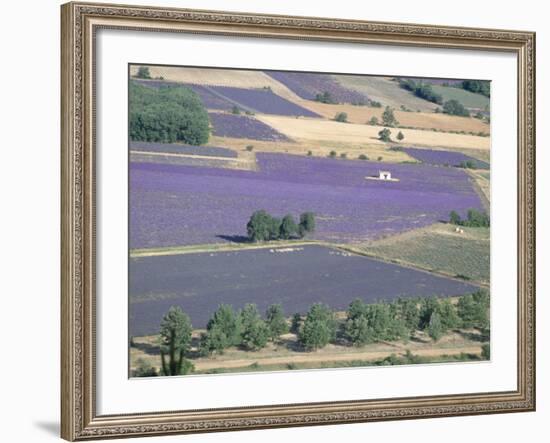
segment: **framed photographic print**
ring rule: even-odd
[[[535,410],[535,118],[535,35],[527,32],[81,3],[67,3],[62,9],[62,435],[69,440],[266,428]]]

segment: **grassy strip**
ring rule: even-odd
[[[248,250],[272,248],[289,247],[317,244],[321,244],[326,246],[330,246],[330,244],[313,240],[279,240],[259,243],[222,243],[182,246],[175,246],[159,248],[154,248],[136,249],[130,250],[130,257],[133,258],[154,256],[173,255],[214,252],[227,252],[243,250]]]
[[[485,360],[478,354],[466,353],[462,353],[454,355],[444,354],[432,357],[425,357],[409,353],[400,356],[393,354],[383,359],[373,360],[365,360],[357,359],[342,361],[334,361],[294,363],[267,365],[262,365],[255,362],[245,367],[229,368],[217,368],[200,371],[194,371],[193,374],[215,374],[269,371],[296,370],[363,367],[382,366],[392,366],[417,364],[443,363],[473,361],[480,361]]]

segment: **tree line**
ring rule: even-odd
[[[274,240],[287,240],[293,238],[303,238],[306,234],[313,233],[315,229],[315,215],[311,212],[305,212],[301,214],[297,224],[294,218],[291,214],[285,215],[282,219],[272,216],[264,210],[258,210],[253,213],[248,222],[246,227],[249,240],[254,242]]]
[[[442,95],[434,91],[431,84],[422,82],[417,82],[412,79],[405,79],[399,78],[398,82],[401,88],[408,90],[418,97],[442,106],[442,112],[451,115],[470,117],[469,111],[456,99],[451,99],[445,102]],[[468,83],[471,81],[466,81],[461,84],[463,88],[469,90],[478,88],[478,86],[474,86],[474,83]],[[439,112],[439,108],[437,108],[435,112]]]
[[[255,304],[247,304],[238,312],[230,305],[221,304],[213,314],[200,338],[198,347],[200,355],[222,354],[226,349],[236,346],[248,351],[258,351],[271,342],[277,343],[283,334],[290,332],[296,334],[299,343],[305,351],[317,350],[337,341],[352,346],[361,346],[379,341],[409,340],[418,331],[422,331],[437,341],[450,330],[457,328],[478,328],[487,340],[489,335],[489,293],[483,290],[461,296],[456,304],[450,300],[433,297],[417,298],[400,298],[392,302],[366,303],[358,298],[349,304],[344,320],[338,320],[335,311],[321,303],[313,304],[305,315],[296,312],[289,321],[280,304],[269,305],[263,318]],[[191,361],[187,358],[191,344],[192,325],[187,314],[178,307],[171,307],[162,320],[160,330],[161,375],[184,375],[194,370]],[[157,371],[149,365],[142,365],[134,372],[134,376],[147,376],[158,375]]]
[[[467,211],[467,215],[466,219],[462,219],[459,213],[454,210],[450,212],[449,218],[449,222],[455,225],[469,227],[490,227],[490,218],[488,214],[484,211],[479,211],[475,209],[470,209]]]

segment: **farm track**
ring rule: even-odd
[[[483,206],[484,210],[488,213],[490,213],[490,202],[486,194],[481,187],[476,177],[472,177],[472,185],[474,189],[477,193]]]
[[[262,366],[298,363],[322,363],[337,362],[359,360],[377,360],[385,358],[396,353],[396,350],[381,351],[353,352],[341,354],[318,354],[312,353],[301,355],[294,355],[282,357],[269,357],[254,359],[255,358],[228,360],[219,360],[211,359],[207,361],[194,361],[195,369],[201,371],[224,368],[239,368],[249,366],[254,363]],[[414,355],[425,357],[434,357],[446,355],[453,356],[463,353],[481,355],[481,345],[447,349],[419,349],[414,351]],[[404,353],[405,349],[402,345],[400,350]]]
[[[141,151],[135,151],[131,150],[129,154],[155,156],[168,157],[191,158],[197,159],[214,160],[230,162],[243,163],[249,163],[248,159],[237,158],[233,157],[207,156],[200,155],[194,154],[182,154],[163,152]]]

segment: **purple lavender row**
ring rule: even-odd
[[[471,184],[468,176],[463,170],[425,165],[408,164],[384,165],[399,182],[364,179],[369,176],[376,176],[381,165],[375,162],[342,161],[329,159],[312,159],[296,156],[272,154],[258,154],[259,171],[247,171],[216,168],[140,163],[130,163],[130,248],[158,247],[221,242],[245,238],[246,224],[252,212],[262,208],[276,216],[312,211],[316,213],[317,229],[313,238],[341,243],[370,240],[447,220],[451,209],[464,216],[469,208],[483,209],[481,203]]]
[[[317,94],[322,94],[327,91],[336,102],[343,103],[359,104],[368,102],[368,97],[362,94],[357,91],[346,88],[341,85],[332,77],[328,74],[299,72],[269,71],[265,71],[265,73],[286,86],[303,99],[314,100]]]
[[[243,138],[248,139],[269,141],[282,142],[292,141],[283,134],[277,131],[270,126],[254,118],[244,115],[240,115],[217,113],[209,113],[209,117],[213,128],[213,134],[222,137]]]
[[[219,95],[227,98],[237,106],[241,106],[245,111],[247,108],[259,113],[268,114],[290,116],[321,117],[321,116],[307,109],[289,101],[275,94],[269,89],[248,89],[232,87],[216,86],[209,86],[208,88]]]
[[[130,144],[130,150],[134,151],[166,153],[182,154],[221,157],[232,158],[237,158],[237,153],[231,149],[219,147],[207,146],[196,146],[181,144],[153,143],[155,142],[140,142],[132,141]]]
[[[490,165],[486,162],[474,158],[466,155],[460,152],[413,148],[402,148],[407,154],[420,161],[427,164],[443,166],[453,166],[458,167],[463,166],[464,163],[472,161],[476,168],[481,169],[489,169]]]

